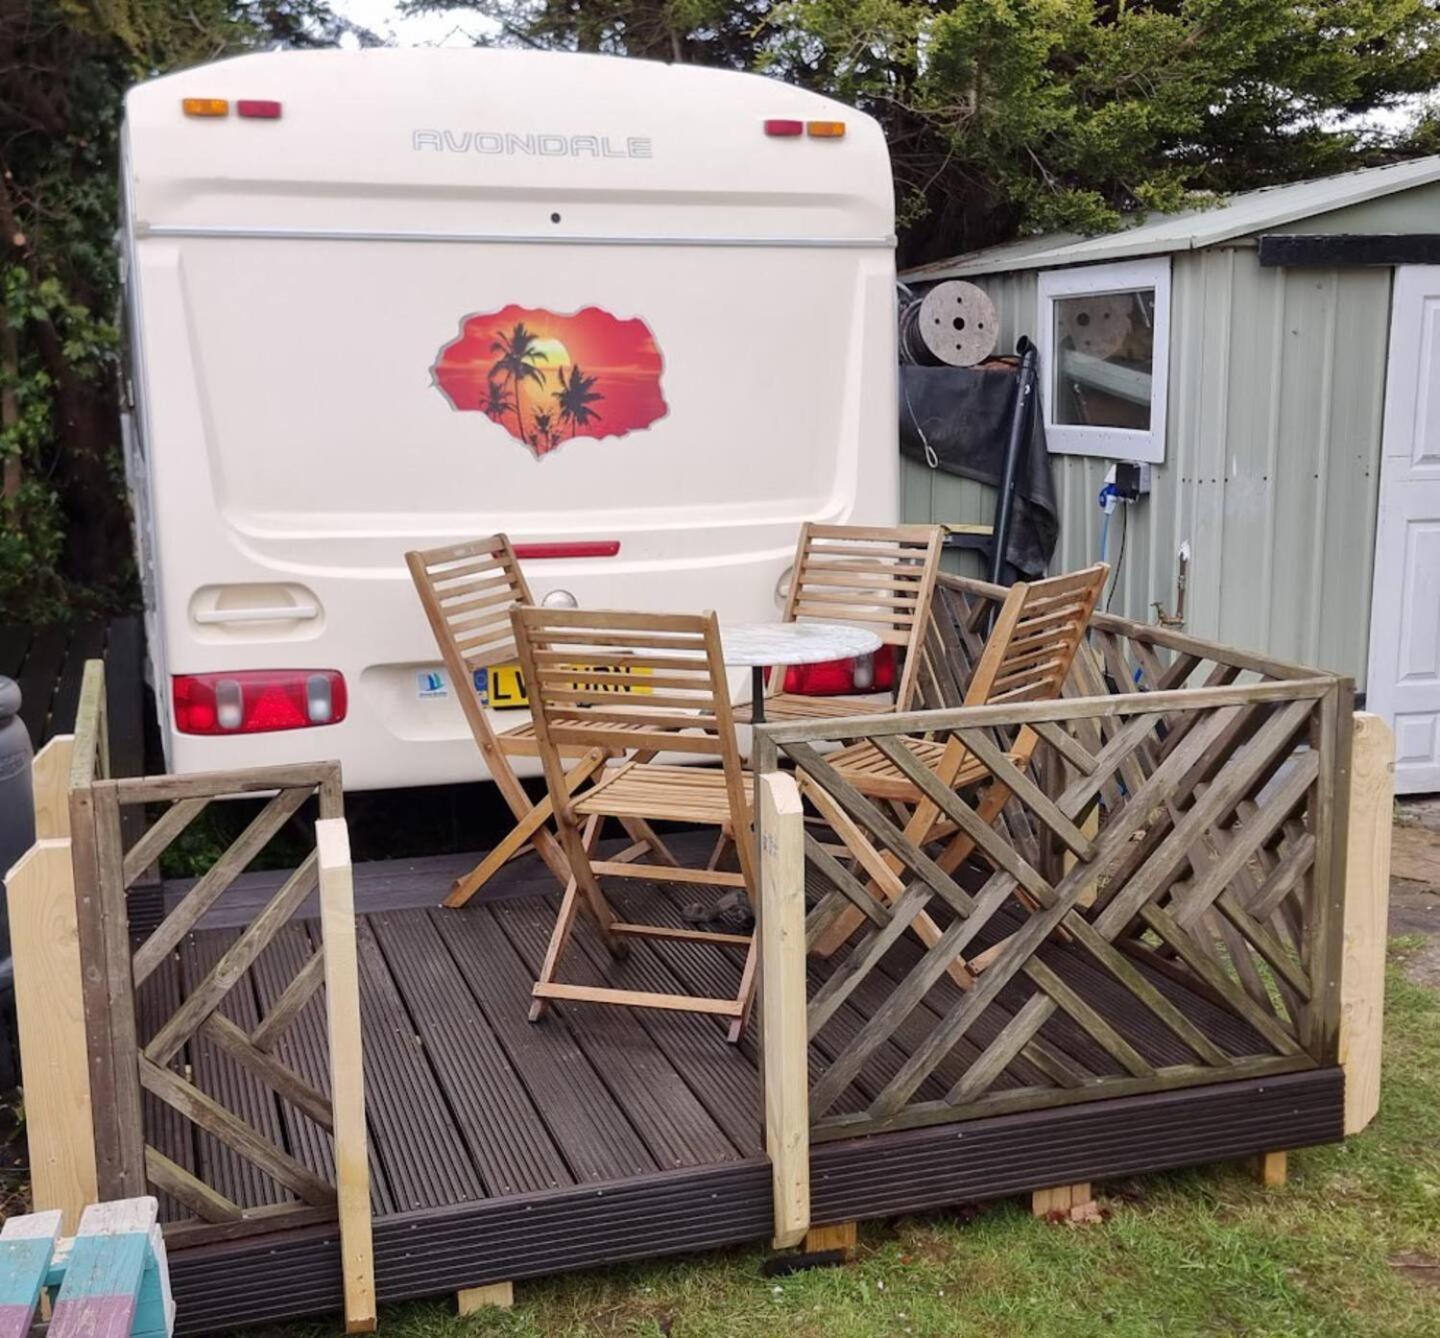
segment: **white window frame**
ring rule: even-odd
[[[1171,269],[1169,256],[1132,261],[1045,271],[1038,276],[1038,349],[1042,390],[1041,397],[1048,448],[1051,453],[1076,454],[1156,464],[1164,462],[1167,419]],[[1110,427],[1059,424],[1054,421],[1055,400],[1053,371],[1056,365],[1054,303],[1061,298],[1134,290],[1152,288],[1155,294],[1150,426],[1147,430]]]

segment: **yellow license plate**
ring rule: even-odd
[[[518,664],[505,664],[475,671],[476,687],[482,699],[491,709],[500,710],[526,708],[529,704],[522,669]],[[574,689],[581,691],[647,694],[653,689],[638,685],[576,679]],[[578,673],[593,672],[599,667],[578,664],[568,667]],[[633,672],[638,675],[647,675],[652,671],[647,667],[637,667]]]
[[[494,710],[517,709],[527,707],[529,703],[522,671],[518,664],[494,665],[485,670],[476,670],[476,686],[482,699]]]

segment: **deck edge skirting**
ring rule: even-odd
[[[406,1213],[374,1221],[377,1294],[383,1303],[440,1295],[493,1281],[541,1276],[670,1254],[696,1252],[768,1238],[773,1220],[769,1160],[752,1158],[715,1167],[661,1172],[635,1178]],[[177,1333],[194,1333],[335,1311],[340,1307],[340,1264],[336,1232],[311,1230],[176,1251],[171,1257],[172,1282],[178,1305]]]
[[[1274,1148],[1298,1148],[1343,1139],[1344,1078],[1338,1066],[1290,1074],[1109,1100],[817,1145],[811,1163],[812,1220],[820,1223],[887,1216],[997,1198],[1061,1183],[1078,1183],[1233,1159]]]
[[[1341,1140],[1343,1127],[1343,1071],[1332,1067],[1293,1074],[1157,1093],[829,1143],[815,1149],[812,1158],[813,1219],[818,1223],[873,1218],[1013,1195],[1049,1185],[1158,1171]],[[766,1240],[772,1232],[770,1163],[754,1158],[718,1167],[662,1172],[630,1180],[407,1213],[375,1221],[377,1291],[383,1303],[446,1294],[462,1287]],[[335,1231],[313,1229],[178,1250],[170,1257],[180,1333],[197,1333],[340,1310],[340,1255]]]

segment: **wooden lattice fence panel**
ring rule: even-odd
[[[1335,1060],[1340,879],[1334,833],[1343,825],[1335,790],[1348,750],[1350,698],[1346,681],[1325,677],[1234,684],[1177,690],[1202,664],[1152,666],[1154,687],[1057,701],[767,728],[758,750],[761,771],[777,756],[795,763],[812,814],[830,814],[829,829],[807,828],[808,941],[814,943],[847,906],[866,916],[814,989],[808,1003],[807,1033],[831,1059],[812,1068],[809,1104],[815,1138],[828,1138],[1312,1067]],[[937,806],[943,816],[924,845],[906,839],[904,814],[861,794],[826,760],[827,744],[869,740]],[[958,737],[1011,794],[1002,822],[987,823],[977,814],[984,785],[953,793],[937,783],[899,736]],[[1053,758],[1044,779],[1007,769],[1004,745],[1024,725],[1039,732]],[[903,1035],[904,1062],[859,1101],[857,1082],[879,1051]],[[867,999],[864,1025],[840,1037],[828,1027],[863,984]],[[1115,640],[1111,683],[1132,659],[1129,647]]]
[[[87,992],[107,1021],[104,1032],[91,1040],[92,1082],[109,1118],[97,1122],[97,1146],[104,1148],[101,1194],[160,1192],[194,1216],[168,1229],[188,1242],[335,1218],[337,1189],[287,1145],[287,1120],[260,1120],[200,1075],[228,1065],[263,1102],[283,1102],[329,1135],[336,1127],[330,1091],[287,1063],[282,1042],[288,1028],[327,983],[326,941],[316,924],[311,931],[316,944],[261,1018],[253,1015],[249,971],[321,886],[320,852],[312,848],[228,943],[207,958],[195,951],[192,937],[240,877],[313,800],[322,820],[342,816],[339,768],[333,764],[305,764],[199,776],[106,780],[90,776],[84,788],[93,852],[80,905],[88,924]],[[131,932],[126,893],[216,800],[246,795],[262,796],[258,811],[151,931]],[[173,1127],[178,1118],[211,1153],[188,1167],[147,1140],[146,1105]],[[205,1176],[201,1162],[219,1159],[263,1186],[263,1204],[241,1203]],[[138,807],[151,816],[138,838],[127,842],[122,814]],[[164,1005],[141,1032],[136,1004],[141,992]]]

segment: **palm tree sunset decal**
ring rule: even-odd
[[[663,363],[651,331],[641,319],[622,320],[594,306],[566,315],[511,305],[497,312],[469,315],[462,321],[459,337],[443,347],[432,369],[433,380],[455,410],[479,412],[529,448],[538,460],[574,438],[622,436],[649,426],[668,412],[660,384]]]

